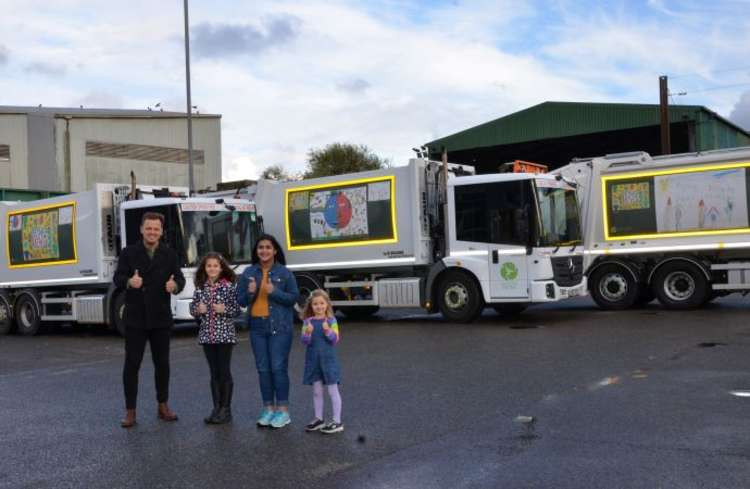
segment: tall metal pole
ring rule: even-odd
[[[667,76],[659,76],[660,98],[660,114],[661,136],[661,154],[666,155],[671,154],[670,125],[668,101],[668,80]]]
[[[195,188],[193,162],[192,118],[191,87],[190,64],[189,37],[188,2],[188,0],[184,0],[184,27],[185,49],[186,80],[187,102],[187,120],[188,142],[188,160],[189,182],[189,194],[193,195]]]

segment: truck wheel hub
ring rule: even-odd
[[[689,299],[695,292],[696,285],[695,281],[691,275],[683,271],[676,271],[669,274],[664,281],[664,292],[672,301],[683,301]]]
[[[457,284],[452,284],[446,288],[444,295],[444,303],[451,309],[461,309],[468,303],[468,292],[464,286],[456,283]]]
[[[615,302],[620,300],[627,295],[628,289],[628,285],[623,275],[619,273],[610,273],[605,275],[600,282],[599,289],[601,296],[610,301]]]

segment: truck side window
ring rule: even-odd
[[[519,226],[516,220],[529,218],[531,188],[529,179],[519,181],[487,183],[455,186],[455,203],[457,239],[463,241],[470,241],[497,244],[527,245],[526,239],[518,233],[525,226]]]

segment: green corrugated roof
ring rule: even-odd
[[[555,102],[549,101],[433,141],[426,144],[432,152],[438,152],[443,145],[451,151],[518,143],[586,134],[656,125],[660,124],[659,105],[653,104],[585,103],[569,102]],[[716,119],[728,129],[736,131],[742,140],[750,141],[750,134],[734,124],[702,106],[694,105],[671,105],[669,108],[670,122],[689,120],[700,122]]]

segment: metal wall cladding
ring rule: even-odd
[[[0,201],[14,202],[15,201],[23,201],[23,202],[49,198],[54,196],[65,195],[65,192],[58,192],[39,190],[18,189],[10,188],[0,188]]]
[[[557,102],[545,102],[529,108],[428,143],[431,153],[438,153],[443,145],[452,151],[525,142],[656,125],[660,122],[658,104],[624,104]],[[702,106],[684,105],[670,106],[670,123],[692,121],[697,124],[699,135],[699,149],[711,149],[741,146],[750,144],[750,135]]]

